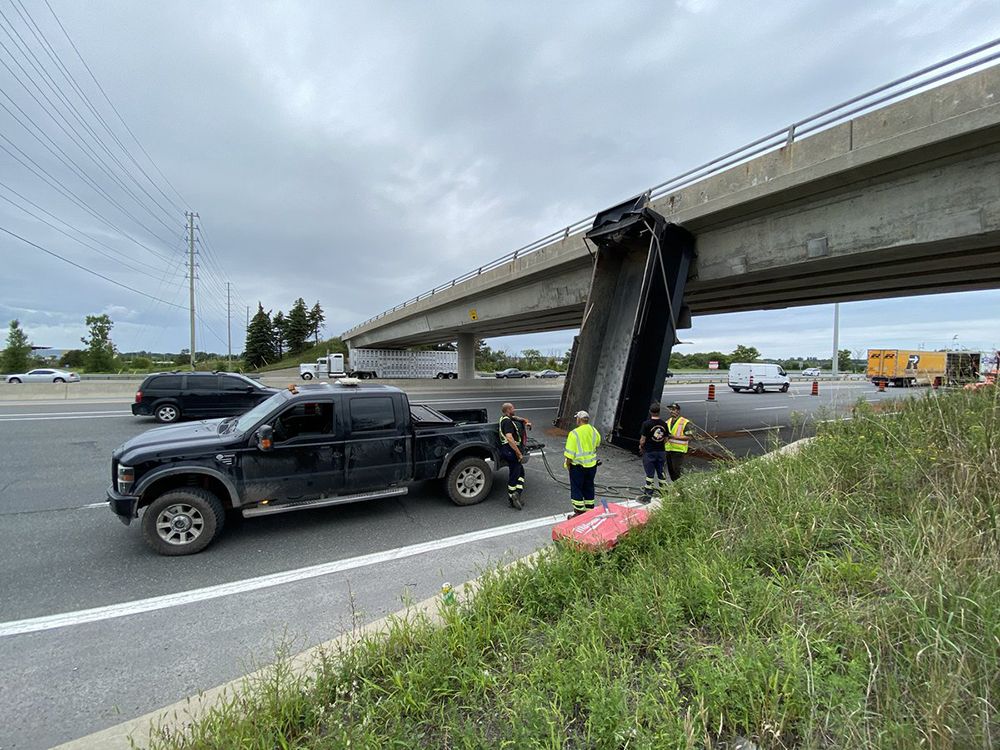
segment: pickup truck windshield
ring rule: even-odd
[[[239,417],[235,422],[231,429],[239,433],[244,433],[250,429],[259,421],[270,412],[279,404],[283,402],[288,398],[288,391],[280,391],[264,401],[260,403]]]

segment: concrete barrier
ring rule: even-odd
[[[131,400],[140,384],[140,379],[131,381],[82,381],[78,383],[44,383],[0,384],[0,401],[66,400],[104,398],[126,398]]]

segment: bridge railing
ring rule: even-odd
[[[949,78],[958,77],[975,69],[984,67],[1000,58],[1000,37],[948,58],[849,99],[759,138],[741,147],[649,188],[645,192],[653,200],[684,188],[765,153],[789,146],[799,138],[825,130],[882,105],[898,100]],[[399,304],[357,325],[345,333],[350,334],[378,320],[492,270],[586,231],[596,217],[595,213],[467,272]]]

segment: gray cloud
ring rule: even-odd
[[[169,180],[201,215],[213,255],[203,259],[199,282],[205,349],[225,349],[225,279],[235,288],[234,346],[242,346],[243,304],[286,310],[295,297],[321,301],[328,312],[328,333],[335,333],[426,289],[804,115],[994,36],[1000,15],[994,3],[896,2],[873,8],[824,0],[807,3],[638,2],[481,5],[457,4],[199,3],[53,2],[53,6],[106,90]],[[115,336],[121,349],[186,347],[187,313],[110,285],[3,236],[2,311],[22,318],[32,336],[55,346],[73,345],[83,333],[83,316],[113,306],[132,311],[116,318]],[[1,130],[76,191],[170,261],[122,239],[0,153],[0,180],[143,266],[136,271],[78,245],[0,201],[0,224],[68,258],[181,307],[187,303],[183,261],[183,215],[173,210],[169,230],[143,217],[166,241],[156,240],[107,205],[0,112]],[[87,78],[43,5],[28,9],[83,84]],[[511,347],[563,348],[570,333],[514,339]],[[806,316],[787,311],[767,314],[770,327],[797,330]],[[0,85],[33,113],[37,109],[2,68]],[[64,146],[68,141],[50,122],[45,128]]]

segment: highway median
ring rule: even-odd
[[[192,702],[193,716],[175,708],[133,736],[137,744],[153,748],[500,747],[752,747],[989,747],[1000,732],[996,707],[1000,653],[1000,388],[906,399],[880,415],[861,401],[849,421],[824,423],[816,438],[781,456],[739,464],[736,470],[689,474],[668,492],[647,526],[628,534],[614,550],[595,555],[559,545],[514,565],[487,571],[452,604],[434,601],[301,657],[285,657],[210,701]]]

